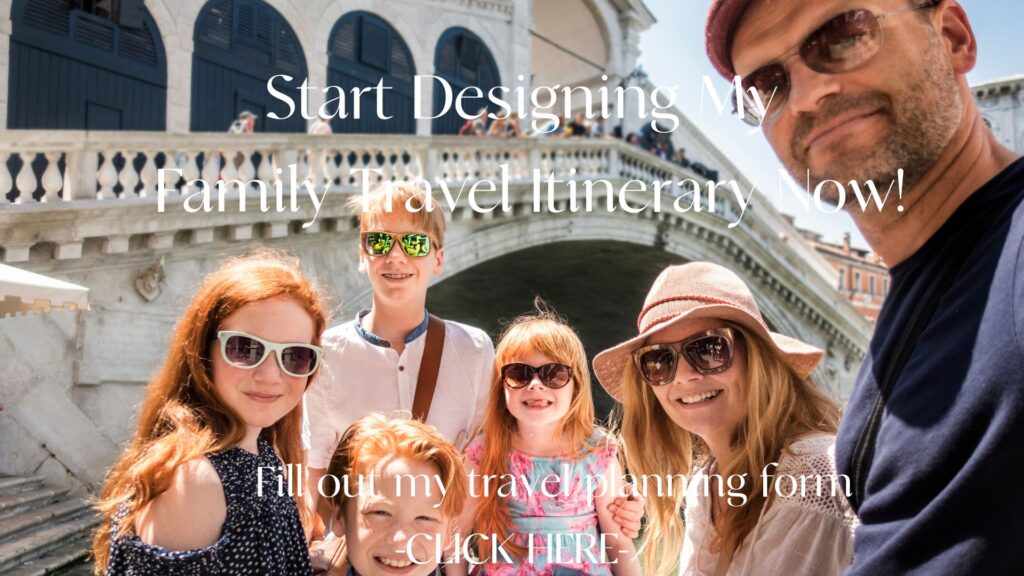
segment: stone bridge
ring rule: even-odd
[[[485,208],[502,201],[501,176],[507,171],[507,210],[475,211],[463,193],[450,215],[444,272],[430,292],[427,307],[443,316],[481,325],[496,338],[500,321],[529,310],[534,294],[540,294],[579,328],[590,354],[635,332],[635,318],[652,278],[668,263],[708,259],[733,268],[751,284],[770,325],[829,350],[815,377],[837,397],[846,397],[867,344],[871,326],[834,290],[836,275],[767,201],[754,200],[744,214],[732,194],[719,194],[714,212],[670,209],[692,181],[706,188],[705,178],[616,140],[498,139],[418,136],[185,134],[7,131],[0,140],[0,220],[0,261],[90,287],[91,311],[0,319],[0,472],[41,475],[86,488],[95,487],[131,431],[145,383],[163,359],[172,328],[201,278],[228,256],[242,254],[259,245],[290,250],[331,292],[339,322],[370,302],[369,284],[357,269],[357,228],[344,202],[359,189],[358,168],[373,168],[375,180],[422,179],[458,190],[484,180],[495,180],[496,191],[481,185],[473,200]],[[227,195],[225,212],[188,213],[183,202],[197,191],[196,178],[209,182],[258,179],[290,190],[290,165],[295,165],[297,180],[327,191],[318,214],[309,200],[300,202],[296,211],[259,211],[259,193],[248,185],[245,213],[238,210],[238,191]],[[606,210],[602,199],[591,212],[571,212],[573,190],[582,195],[583,182],[603,180],[626,191],[618,198],[637,210]],[[535,211],[533,175],[557,178],[550,203]],[[159,212],[158,175],[161,168],[180,170],[182,177],[166,179],[165,212]],[[661,192],[662,211],[652,209],[654,181],[674,181]],[[602,396],[598,407],[611,406]]]

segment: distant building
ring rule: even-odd
[[[839,273],[836,287],[839,293],[847,300],[862,314],[872,322],[876,320],[883,302],[889,291],[890,281],[888,269],[877,255],[870,251],[851,247],[850,234],[845,233],[841,245],[822,241],[820,233],[803,230],[799,230],[803,237]]]
[[[983,119],[1000,143],[1020,153],[1024,153],[1024,74],[1013,77],[997,80],[974,86],[972,91],[981,111]]]

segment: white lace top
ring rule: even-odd
[[[762,510],[760,520],[744,541],[726,572],[727,576],[746,575],[828,576],[840,574],[852,561],[854,531],[858,522],[843,493],[849,481],[836,477],[834,450],[835,436],[817,433],[800,437],[784,451],[778,467],[767,471],[775,474],[774,499],[767,510]],[[685,512],[686,530],[680,565],[680,576],[715,575],[719,555],[709,549],[716,533],[710,519],[711,501],[705,492],[710,466],[705,466],[691,477],[687,490]]]

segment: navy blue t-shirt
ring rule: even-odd
[[[885,407],[860,509],[853,564],[846,575],[981,575],[1024,574],[1024,249],[1024,159],[1020,159],[972,195],[918,252],[892,269],[891,287],[837,437],[837,471],[852,477],[851,457],[860,434],[879,394],[879,380],[898,342],[906,337],[908,318],[951,248],[968,240],[974,244],[971,254],[920,337]]]

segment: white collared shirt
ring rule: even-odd
[[[426,340],[422,326],[411,333],[401,354],[382,340],[367,332],[359,323],[364,311],[353,320],[328,330],[323,334],[324,362],[320,373],[304,395],[303,444],[307,451],[307,466],[326,469],[345,430],[358,419],[370,412],[397,413],[404,417],[411,417],[415,389]],[[446,320],[444,346],[435,390],[426,423],[435,427],[460,450],[467,444],[470,435],[482,419],[486,408],[494,367],[494,348],[489,335],[477,328]]]

